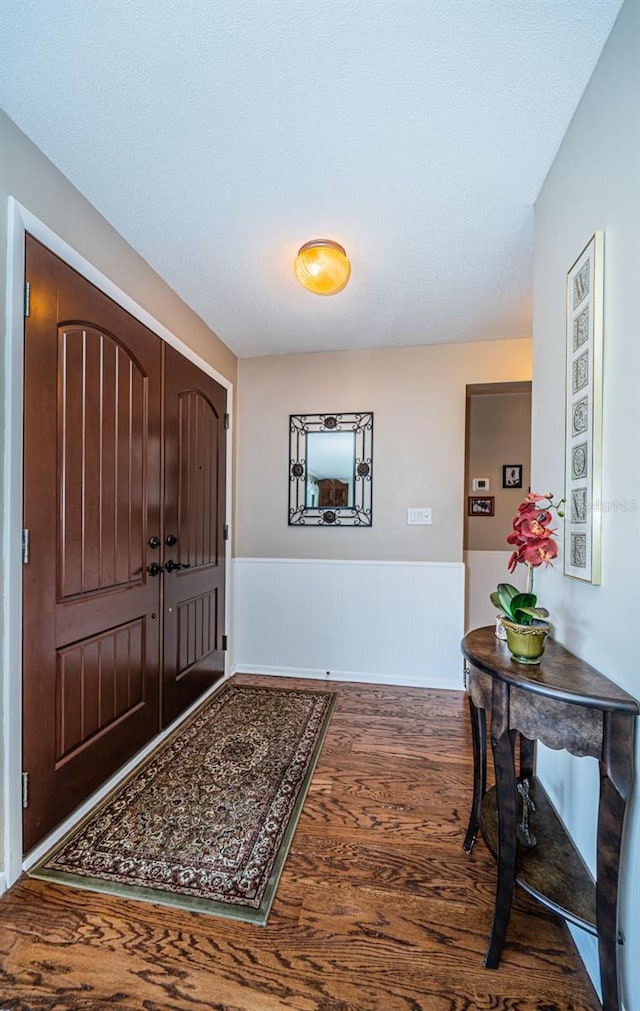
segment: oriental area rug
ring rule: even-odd
[[[230,681],[211,697],[122,783],[30,871],[31,876],[85,889],[265,924],[319,753],[336,697],[334,693],[237,685]]]

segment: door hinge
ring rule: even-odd
[[[223,531],[223,538],[225,541],[229,539],[229,526],[228,524],[224,524]]]
[[[225,413],[224,418],[224,427],[227,431],[230,427],[230,417],[229,413]]]
[[[227,652],[228,648],[228,636],[227,634],[223,634],[222,639],[222,650]]]
[[[22,530],[22,558],[23,564],[28,564],[30,560],[30,530],[26,528]]]
[[[29,772],[22,772],[22,808],[26,810],[29,806],[30,801],[29,794]]]
[[[24,314],[25,318],[30,317],[30,282],[25,281],[24,292]]]

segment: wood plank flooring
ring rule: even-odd
[[[565,925],[518,892],[501,967],[491,972],[483,968],[495,888],[495,864],[480,839],[469,857],[461,849],[469,812],[472,763],[466,704],[462,693],[376,686],[331,684],[339,698],[266,928],[66,888],[24,878],[0,900],[0,1011],[204,1011],[584,1011],[600,1007]],[[316,688],[317,682],[241,676],[238,681]]]

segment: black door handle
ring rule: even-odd
[[[176,544],[177,542],[177,538],[174,534],[170,534],[166,536],[165,540],[165,544],[168,546],[172,546]]]
[[[161,542],[158,536],[155,535],[149,538],[148,544],[152,549],[156,549],[160,546]]]
[[[187,569],[191,567],[190,563],[182,563],[176,562],[170,559],[166,562],[165,567],[167,572],[171,572],[176,571],[182,569]]]
[[[150,576],[155,576],[159,575],[162,571],[162,566],[155,562],[153,562],[148,566],[147,571]]]

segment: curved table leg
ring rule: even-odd
[[[633,739],[633,715],[605,712],[604,719],[603,754],[600,766],[600,795],[597,844],[596,912],[600,966],[604,1011],[619,1011],[617,907],[620,854],[626,804],[632,783],[633,773],[632,747],[630,743]]]
[[[516,837],[517,799],[514,757],[515,731],[504,728],[500,736],[494,736],[493,727],[496,717],[495,699],[494,695],[492,730],[492,745],[495,769],[498,818],[498,851],[496,896],[493,921],[485,963],[485,968],[495,968],[499,965],[511,911],[516,871]]]
[[[486,721],[485,710],[476,707],[469,695],[468,700],[471,720],[474,766],[473,797],[469,823],[463,846],[465,852],[470,853],[474,845],[479,828],[480,820],[480,805],[486,791]]]
[[[521,779],[527,779],[531,780],[535,772],[536,746],[536,741],[528,739],[524,735],[520,734],[519,748],[520,756],[520,770],[519,774]]]

